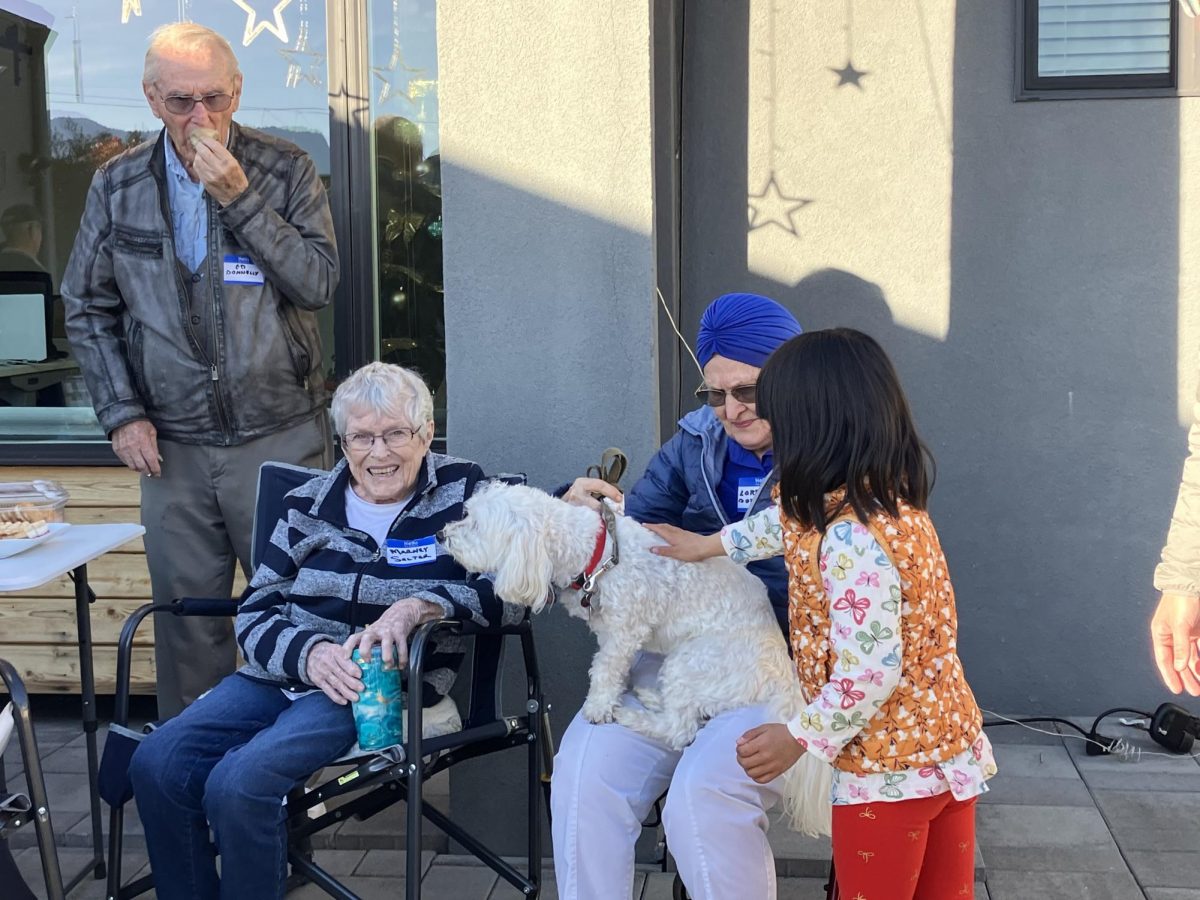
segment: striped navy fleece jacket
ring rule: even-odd
[[[347,525],[344,493],[351,475],[344,459],[329,473],[317,477],[286,495],[284,515],[276,525],[267,550],[241,600],[236,621],[237,639],[247,662],[238,672],[252,679],[296,689],[313,687],[306,674],[308,651],[321,640],[345,641],[351,633],[375,621],[392,602],[412,596],[440,605],[448,618],[485,625],[519,621],[523,610],[498,600],[488,579],[468,575],[437,542],[435,559],[402,568],[392,566],[372,537]],[[390,528],[389,539],[411,540],[435,535],[445,524],[463,517],[463,503],[486,477],[477,464],[430,452],[420,471],[413,497]],[[426,661],[422,704],[430,707],[450,690],[464,653],[463,640],[447,634],[435,642]]]

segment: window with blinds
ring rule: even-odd
[[[1129,75],[1169,75],[1171,70],[1172,24],[1172,0],[1037,0],[1037,19],[1036,70],[1039,78],[1124,76]]]
[[[1017,2],[1018,20],[1016,99],[1069,99],[1074,98],[1200,95],[1200,0],[1021,0]]]

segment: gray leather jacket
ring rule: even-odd
[[[311,159],[293,144],[233,123],[228,147],[247,175],[249,189],[225,208],[206,197],[209,220],[206,277],[213,293],[208,352],[192,324],[188,289],[177,264],[166,183],[164,133],[108,161],[95,174],[62,286],[67,333],[105,433],[135,419],[150,419],[162,438],[190,444],[236,445],[283,429],[314,415],[327,399],[321,370],[322,354],[315,312],[330,303],[338,278],[338,259],[327,196]],[[263,284],[226,283],[223,270],[226,255],[249,256],[262,272]]]

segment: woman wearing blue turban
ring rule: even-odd
[[[772,719],[764,706],[728,711],[707,722],[689,747],[680,752],[616,724],[594,725],[578,714],[565,732],[555,763],[552,790],[555,873],[561,900],[609,900],[632,895],[635,840],[653,803],[669,787],[662,817],[667,839],[689,893],[696,900],[735,900],[776,897],[774,860],[766,837],[767,811],[781,799],[778,782],[759,786],[738,765],[735,742],[747,731]],[[802,331],[794,316],[777,302],[757,294],[724,294],[709,305],[701,319],[696,349],[705,380],[697,395],[705,404],[680,420],[678,432],[659,451],[640,480],[624,498],[626,514],[644,523],[666,523],[707,535],[770,504],[773,484],[770,427],[755,412],[755,384],[765,360],[779,345]],[[787,576],[781,557],[748,566],[766,585],[781,628],[787,630]],[[662,657],[645,652],[634,665],[630,687],[655,684]],[[597,479],[577,479],[565,497],[583,503],[593,491],[621,500],[619,492]],[[623,702],[637,703],[631,692]]]

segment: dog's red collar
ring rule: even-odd
[[[580,590],[584,585],[588,577],[595,571],[601,560],[605,546],[608,531],[603,518],[601,518],[600,524],[591,558],[584,570],[570,583],[569,588],[573,590]]]

